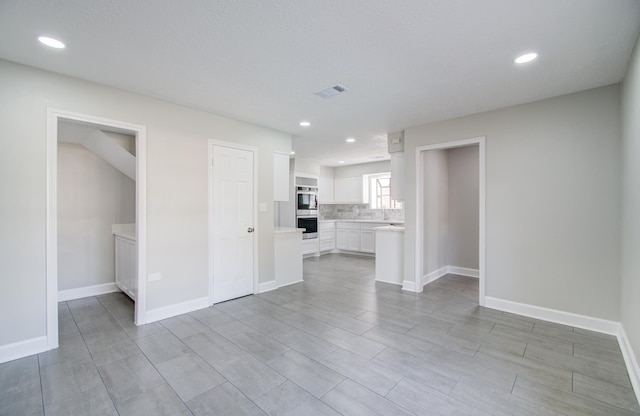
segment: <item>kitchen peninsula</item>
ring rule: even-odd
[[[303,281],[302,246],[302,237],[303,229],[290,227],[275,227],[274,232],[274,265],[275,279],[277,287],[285,286]]]

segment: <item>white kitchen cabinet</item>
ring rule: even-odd
[[[129,297],[135,301],[137,289],[137,262],[136,243],[135,239],[127,238],[119,235],[115,235],[115,282],[119,289],[129,296]]]
[[[360,251],[360,224],[356,222],[344,222],[340,221],[336,223],[336,248],[343,250],[356,251]]]
[[[374,228],[388,225],[388,223],[368,222],[346,221],[338,221],[336,224],[336,248],[342,250],[353,251],[372,254],[375,253],[375,233]]]
[[[334,203],[335,199],[334,198],[334,178],[326,178],[320,177],[318,184],[318,200],[319,204],[327,204]]]
[[[319,252],[333,251],[336,245],[335,240],[335,221],[320,221],[318,226],[319,232]]]
[[[336,248],[342,250],[346,250],[348,246],[348,230],[344,229],[336,229]]]
[[[274,201],[289,201],[290,194],[289,173],[289,155],[285,153],[275,152],[273,154],[273,190],[274,194],[273,197]]]
[[[302,254],[305,255],[317,255],[318,253],[319,245],[318,238],[314,238],[312,239],[303,239],[302,242]]]
[[[334,203],[355,203],[359,204],[363,203],[363,177],[351,177],[349,178],[338,178],[334,180]]]

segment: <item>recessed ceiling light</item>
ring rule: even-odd
[[[343,164],[346,162],[343,160],[338,161],[339,164]]]
[[[304,127],[308,127],[312,124],[310,122],[306,121],[301,121],[299,124],[300,126]]]
[[[350,137],[346,139],[346,142],[349,143],[353,143],[357,140],[355,138],[351,137]]]
[[[58,49],[63,49],[67,46],[64,43],[56,39],[44,36],[39,36],[38,39],[40,42],[47,46]]]
[[[514,63],[518,64],[522,64],[530,62],[534,60],[538,57],[538,53],[528,53],[517,57],[514,61]]]

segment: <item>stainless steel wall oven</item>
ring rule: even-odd
[[[303,235],[303,239],[310,239],[318,237],[318,216],[297,216],[297,228],[304,228]]]

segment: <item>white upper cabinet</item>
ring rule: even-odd
[[[363,180],[361,176],[358,177],[342,178],[335,179],[334,184],[334,203],[355,203],[359,204],[363,203]]]
[[[274,201],[289,201],[290,188],[289,183],[289,155],[285,153],[273,152],[273,177]]]
[[[334,178],[326,178],[320,177],[318,185],[318,200],[319,204],[329,204],[334,202]]]

